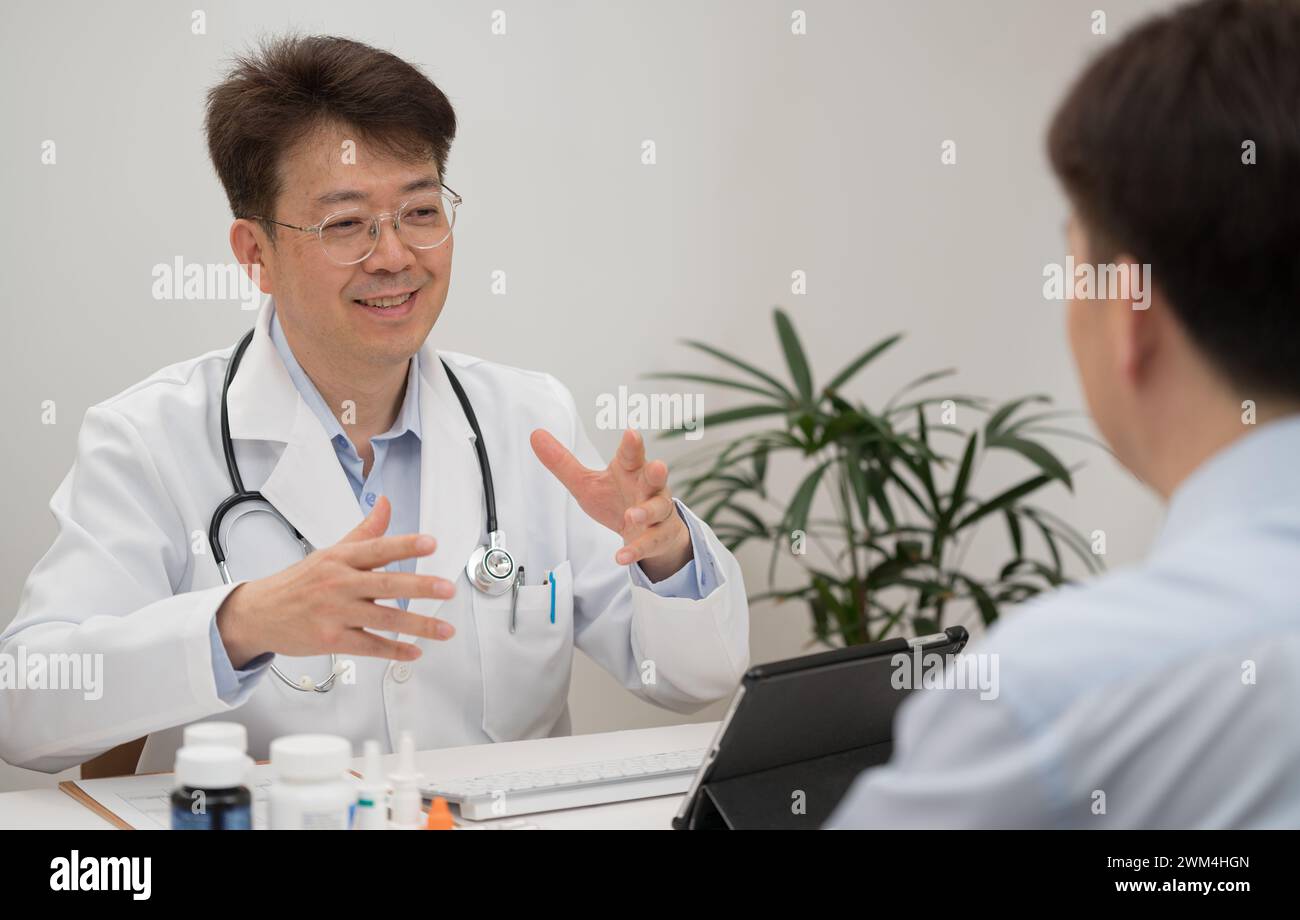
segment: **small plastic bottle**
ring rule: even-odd
[[[173,830],[252,830],[252,795],[244,783],[248,768],[248,759],[241,751],[226,746],[200,745],[181,747],[177,753],[175,771],[177,785],[171,796],[171,825]]]
[[[356,802],[356,787],[344,777],[352,756],[351,743],[342,737],[320,734],[302,734],[275,739],[270,746],[270,759],[276,778],[269,790],[269,825],[272,830],[284,829],[288,830],[349,829]]]
[[[374,740],[367,740],[363,745],[364,761],[364,777],[359,789],[353,829],[360,830],[373,830],[388,829],[389,821],[388,813],[387,790],[380,763],[380,744]]]
[[[393,790],[391,808],[391,829],[421,829],[423,825],[422,800],[420,789],[422,775],[416,770],[414,740],[413,733],[404,730],[399,737],[399,756],[397,770],[388,776]]]

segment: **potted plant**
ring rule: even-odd
[[[878,640],[897,630],[929,635],[941,629],[958,604],[972,603],[986,626],[996,620],[1003,605],[1017,603],[1067,581],[1063,556],[1073,553],[1092,574],[1103,568],[1086,539],[1061,518],[1029,500],[1047,487],[1073,489],[1072,472],[1037,437],[1044,435],[1094,439],[1054,424],[1072,412],[1025,410],[1051,402],[1045,395],[1024,396],[991,409],[988,400],[966,395],[912,395],[955,370],[932,371],[912,381],[875,409],[849,398],[841,388],[902,338],[900,333],[878,341],[819,387],[790,318],[778,307],[773,314],[789,378],[785,380],[701,341],[684,342],[742,374],[728,377],[686,372],[656,373],[648,377],[717,386],[749,395],[751,402],[704,416],[705,428],[761,419],[780,423],[692,453],[677,462],[690,472],[681,493],[731,550],[753,540],[771,543],[767,591],[750,599],[801,600],[809,606],[815,638],[827,644],[853,644]],[[1009,536],[1013,556],[993,576],[977,577],[961,565],[979,525],[999,520]],[[1015,454],[1033,471],[1020,482],[988,498],[977,497],[973,483],[982,457],[992,450]],[[778,500],[767,488],[768,463],[779,454],[800,457],[806,470],[793,493]],[[796,587],[775,588],[776,563],[783,548],[801,566],[805,580]],[[973,430],[927,420],[927,411],[953,417],[958,407],[982,414],[984,425]],[[828,499],[831,517],[813,516],[814,500],[820,492]],[[940,434],[961,444],[952,455],[939,447]],[[809,561],[810,547],[820,561]]]

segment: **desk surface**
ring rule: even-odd
[[[419,752],[416,763],[427,781],[635,756],[653,753],[707,747],[718,726],[717,721],[653,728],[461,747]],[[682,796],[661,797],[520,816],[524,821],[548,829],[668,829]],[[112,825],[59,789],[45,788],[0,794],[0,829],[112,829]],[[384,757],[385,770],[395,764],[397,754]],[[352,764],[357,771],[363,767],[360,757]]]

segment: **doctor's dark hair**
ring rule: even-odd
[[[1082,73],[1057,112],[1048,135],[1048,154],[1089,239],[1091,261],[1104,262],[1124,252],[1151,266],[1152,277],[1193,342],[1225,379],[1246,395],[1300,398],[1300,2],[1296,0],[1205,0],[1144,22],[1103,53]],[[1252,148],[1256,163],[1245,163]]]
[[[442,177],[456,129],[455,112],[445,94],[415,67],[391,53],[341,37],[288,35],[268,41],[252,53],[236,57],[224,80],[208,92],[205,125],[210,156],[235,217],[272,216],[281,184],[279,166],[284,152],[319,125],[336,122],[355,132],[358,140],[373,145],[387,155],[413,162],[433,158]],[[274,225],[262,222],[273,237]]]

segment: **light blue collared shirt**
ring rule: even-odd
[[[297,391],[320,421],[329,438],[363,514],[368,514],[380,494],[388,496],[392,510],[389,534],[417,533],[419,529],[421,435],[419,403],[419,353],[410,358],[404,401],[390,430],[370,440],[375,454],[369,474],[363,477],[364,463],[336,417],[293,354],[274,312],[268,331]],[[659,596],[697,600],[710,594],[718,585],[717,567],[704,538],[677,500],[673,500],[690,533],[695,557],[673,575],[653,584],[637,564],[630,567],[633,583],[654,591]],[[257,657],[238,670],[233,667],[219,633],[214,615],[210,628],[213,666],[218,696],[230,706],[245,700],[273,658],[270,653]],[[386,566],[391,571],[414,572],[417,560],[411,557]],[[408,599],[397,600],[402,609],[408,608]]]
[[[895,752],[890,764],[863,772],[831,818],[830,827],[1044,827],[1049,828],[1300,827],[1300,587],[1300,415],[1263,424],[1207,460],[1178,487],[1153,550],[1143,564],[1044,596],[999,620],[974,651],[997,665],[996,696],[983,698],[983,689],[923,689],[905,701],[895,722]]]

